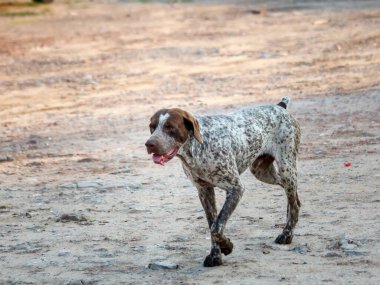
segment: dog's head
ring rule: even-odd
[[[199,143],[202,143],[202,138],[200,133],[199,126],[197,119],[189,113],[183,110],[176,108],[171,109],[162,109],[156,112],[151,118],[149,127],[150,127],[151,136],[145,144],[146,147],[149,154],[153,154],[152,158],[155,163],[163,165],[175,156],[182,145],[186,143],[192,135]]]

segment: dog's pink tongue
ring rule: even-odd
[[[166,157],[162,156],[155,154],[154,154],[153,153],[152,158],[154,162],[154,163],[162,165],[164,165],[165,159],[165,158]]]

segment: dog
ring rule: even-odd
[[[195,116],[179,108],[163,109],[158,111],[151,117],[149,126],[151,135],[145,144],[148,154],[152,154],[152,158],[155,163],[163,165],[176,156],[180,159],[185,173],[197,189],[200,200],[206,215],[211,235],[211,252],[205,259],[203,265],[207,267],[218,266],[222,264],[222,254],[227,255],[233,251],[233,244],[223,233],[228,220],[238,204],[244,192],[244,187],[241,182],[240,175],[248,168],[257,179],[263,182],[281,186],[285,191],[287,198],[287,222],[282,232],[274,241],[279,244],[288,244],[292,242],[294,228],[297,223],[301,204],[297,192],[297,157],[301,134],[299,125],[295,118],[287,112],[289,98],[285,97],[276,105],[267,105],[242,109],[227,115],[203,116]],[[219,214],[215,202],[215,186],[226,191],[226,199]]]

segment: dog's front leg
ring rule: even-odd
[[[240,182],[236,185],[227,187],[223,188],[227,190],[226,200],[218,216],[215,199],[215,192],[213,186],[201,180],[193,181],[198,190],[198,194],[206,215],[211,234],[211,251],[204,261],[204,267],[210,267],[217,266],[222,264],[222,253],[226,255],[230,254],[233,249],[233,244],[223,233],[224,228],[229,218],[236,207],[242,196],[244,189]]]
[[[220,247],[223,253],[226,255],[230,254],[232,252],[233,246],[232,242],[224,236],[223,232],[226,224],[228,220],[238,204],[242,196],[244,191],[244,187],[240,184],[235,186],[227,188],[226,198],[225,202],[216,220],[212,225],[210,229],[213,239]]]
[[[196,186],[197,186],[199,198],[205,212],[208,223],[210,229],[215,222],[217,217],[217,211],[215,199],[215,194],[214,187],[209,185],[205,185],[204,183],[198,184],[197,182]],[[221,249],[217,242],[211,234],[211,249],[210,253],[206,258],[204,262],[204,266],[207,267],[217,266],[222,264],[222,260]]]

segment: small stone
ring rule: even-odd
[[[345,251],[349,251],[354,249],[358,246],[357,245],[348,243],[343,243],[340,247],[341,249]]]
[[[329,257],[327,258],[334,257],[340,257],[342,256],[334,252],[329,252],[325,254],[325,257]]]
[[[61,256],[66,256],[70,255],[70,251],[66,250],[61,250],[58,252],[58,256],[63,257]]]
[[[150,264],[146,266],[146,268],[154,270],[167,269],[173,270],[174,269],[178,269],[179,267],[180,266],[176,264],[169,261],[161,261],[157,262],[151,263]]]
[[[340,249],[344,251],[349,251],[354,249],[358,247],[359,245],[358,243],[350,239],[349,239],[347,235],[342,235],[338,242],[336,241],[330,244],[326,247],[329,250],[333,250]]]
[[[262,251],[263,254],[269,254],[270,252],[271,251],[267,248],[263,248]]]
[[[354,241],[350,239],[346,236],[345,236],[339,240],[339,246],[342,250],[347,251],[355,249],[357,246],[358,248],[358,244],[354,242]]]
[[[303,245],[296,246],[291,250],[294,252],[301,254],[306,254],[307,252],[311,252],[311,251],[310,247],[307,244]]]

